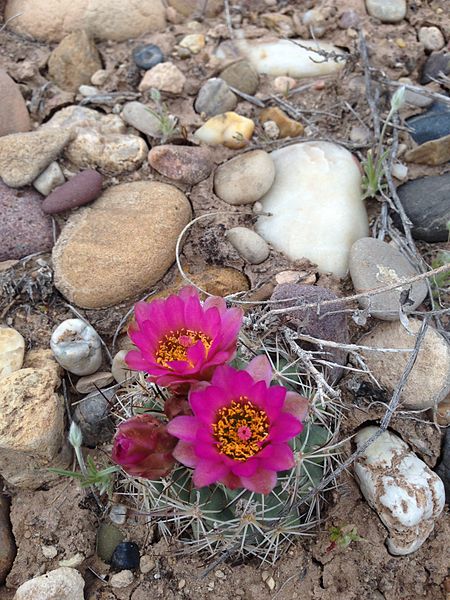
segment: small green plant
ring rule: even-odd
[[[353,542],[366,541],[358,535],[356,526],[348,523],[348,525],[331,527],[330,532],[330,545],[327,549],[327,553],[331,551],[338,546],[345,549]]]
[[[394,94],[391,99],[391,107],[381,131],[377,148],[368,152],[366,159],[362,162],[363,174],[362,182],[363,192],[363,199],[374,197],[379,192],[384,191],[386,185],[384,181],[384,162],[390,152],[383,149],[383,144],[387,129],[393,116],[400,109],[404,102],[405,91],[405,87],[400,87]]]
[[[156,108],[154,109],[147,107],[147,109],[159,122],[159,129],[161,134],[161,138],[163,142],[179,132],[178,124],[178,120],[176,116],[170,114],[165,103],[162,101],[160,91],[152,87],[149,95],[155,104]]]
[[[441,290],[450,288],[450,251],[440,251],[432,262],[432,268],[435,269],[448,264],[449,269],[434,276],[431,281],[433,301],[439,299],[440,291]],[[450,238],[450,220],[447,223],[447,229],[449,232],[449,240]]]

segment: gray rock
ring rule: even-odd
[[[194,105],[196,112],[210,117],[234,110],[237,104],[237,98],[222,79],[216,78],[212,78],[207,81],[200,89]]]
[[[133,59],[137,67],[142,69],[147,70],[152,68],[161,62],[163,62],[165,59],[164,55],[161,49],[157,45],[153,44],[147,44],[145,45],[136,47],[132,53]]]
[[[92,448],[96,447],[99,444],[110,441],[114,433],[115,428],[110,416],[110,401],[113,397],[115,392],[114,389],[107,389],[100,392],[95,392],[87,396],[78,403],[73,414],[73,419],[79,426],[83,435],[83,445]]]
[[[4,583],[14,561],[16,554],[16,547],[11,528],[9,513],[9,503],[6,496],[0,495],[0,586]]]
[[[430,82],[434,79],[438,79],[443,75],[448,75],[450,72],[450,52],[443,51],[431,54],[424,66],[421,78],[421,84],[426,84]]]
[[[320,303],[324,301],[337,299],[336,294],[328,289],[318,286],[291,284],[277,285],[270,300],[277,301],[295,298],[289,302],[281,302],[273,307],[284,308],[298,306],[298,310],[286,314],[284,318],[286,325],[302,334],[321,339],[341,343],[348,343],[349,335],[346,313],[339,312],[328,314],[340,309],[343,305],[333,303],[324,306],[318,310],[317,307],[302,309],[304,305]],[[324,347],[321,353],[315,355],[322,359],[342,365],[346,365],[347,351],[329,347]],[[325,368],[325,375],[330,381],[335,382],[342,376],[343,369],[339,367]],[[301,347],[310,348],[312,344],[304,342],[298,342]]]
[[[445,490],[446,503],[450,505],[450,426],[445,431],[444,440],[442,449],[441,460],[439,464],[436,469],[436,472],[442,480],[444,484]]]
[[[260,264],[268,258],[270,251],[268,244],[259,234],[245,227],[236,227],[229,230],[226,235],[228,240],[244,260],[251,264]]]
[[[125,104],[122,111],[121,116],[124,121],[139,131],[149,136],[158,138],[162,136],[161,127],[161,123],[157,116],[150,111],[148,107],[141,103],[136,101],[132,101]]]
[[[246,94],[253,95],[257,92],[259,85],[259,75],[253,66],[248,62],[244,60],[240,60],[226,67],[220,74],[220,78],[225,81],[228,85],[233,87]]]
[[[350,273],[355,290],[358,293],[400,282],[415,276],[417,272],[402,253],[393,246],[382,241],[372,238],[361,238],[352,245],[350,252]],[[403,311],[407,313],[415,309],[425,298],[427,294],[427,287],[424,281],[419,281],[412,284],[366,298],[360,298],[359,303],[363,309],[368,308],[371,315],[382,320],[398,320],[402,295],[408,291],[407,302],[402,304]]]
[[[410,134],[416,143],[422,144],[428,141],[441,138],[450,135],[450,109],[447,105],[435,103],[430,109],[419,115],[414,116],[406,120],[406,123],[411,130]]]
[[[11,134],[0,138],[0,177],[6,185],[17,188],[31,184],[46,168],[50,163],[56,160],[70,140],[71,136],[70,132],[62,130],[48,130],[42,128],[32,132]]]
[[[366,7],[369,14],[385,23],[398,23],[405,18],[407,9],[406,0],[366,0]]]
[[[445,39],[441,31],[438,27],[434,26],[427,27],[421,27],[419,31],[418,36],[419,42],[421,42],[426,50],[431,51],[436,51],[440,50],[444,47],[445,43]]]
[[[33,187],[43,195],[47,196],[57,187],[65,183],[65,179],[63,174],[60,165],[55,161],[50,164],[39,176],[33,183]]]
[[[412,233],[413,237],[430,242],[447,241],[449,235],[447,224],[450,219],[450,172],[443,175],[425,177],[409,181],[397,188],[397,192],[407,215],[413,224]],[[399,220],[394,215],[394,222],[399,225]]]

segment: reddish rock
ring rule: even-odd
[[[149,164],[157,171],[161,174],[170,179],[191,185],[197,184],[207,178],[210,174],[214,165],[209,149],[205,147],[188,146],[168,145],[155,146],[149,153],[148,158]]]
[[[0,261],[15,259],[20,259],[31,254],[50,250],[53,246],[53,227],[51,218],[42,211],[42,196],[28,187],[20,190],[13,189],[0,182]]]
[[[86,204],[94,200],[101,194],[102,188],[103,176],[93,169],[88,169],[81,172],[49,194],[42,204],[42,208],[45,213],[50,214],[60,213]]]
[[[25,102],[17,85],[4,70],[0,69],[0,136],[6,135],[19,132],[25,132],[29,131],[31,126],[30,119]]]

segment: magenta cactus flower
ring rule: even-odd
[[[232,489],[242,487],[257,493],[269,494],[276,485],[278,471],[286,471],[294,466],[293,452],[288,442],[302,431],[301,419],[305,417],[308,404],[307,400],[281,386],[269,386],[272,374],[269,362],[265,357],[256,357],[243,372],[236,370],[227,365],[217,367],[208,386],[190,393],[189,403],[194,416],[178,416],[168,423],[168,432],[180,439],[173,453],[178,462],[194,469],[193,482],[197,488],[220,482]]]
[[[119,465],[130,475],[156,480],[169,474],[175,462],[172,452],[177,442],[176,438],[169,434],[165,424],[158,419],[148,414],[141,414],[127,420],[120,424],[116,433],[112,453],[112,460]]]
[[[129,336],[138,349],[128,352],[125,360],[131,369],[147,372],[151,381],[167,387],[210,380],[216,366],[230,361],[235,355],[237,340],[243,314],[240,308],[227,308],[223,298],[210,297],[202,304],[195,289],[187,286],[177,295],[172,295],[165,299],[157,299],[149,303],[140,302],[135,305],[135,323],[130,327]]]

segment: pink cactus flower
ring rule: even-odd
[[[140,302],[135,305],[135,323],[130,327],[129,336],[138,349],[128,352],[125,360],[131,369],[147,372],[151,381],[167,387],[210,380],[216,366],[226,363],[234,357],[238,335],[242,320],[242,311],[237,308],[227,308],[223,298],[210,297],[202,304],[195,289],[187,286],[177,295],[173,295],[164,300],[158,299],[150,303]]]
[[[141,414],[127,420],[120,424],[116,433],[112,453],[112,460],[123,468],[130,475],[156,480],[169,474],[175,462],[172,452],[177,442],[176,438],[172,437],[167,431],[166,425],[158,419],[148,414]]]
[[[168,431],[180,440],[173,453],[178,462],[194,469],[193,482],[196,487],[202,487],[219,482],[233,489],[241,487],[257,493],[269,494],[276,485],[278,471],[288,470],[295,465],[293,452],[288,442],[302,431],[303,426],[301,420],[305,418],[308,408],[308,400],[293,392],[288,392],[283,386],[269,386],[272,375],[270,364],[265,357],[257,356],[244,371],[238,371],[226,365],[218,366],[208,387],[190,392],[189,401],[193,416],[178,416],[168,423]]]

